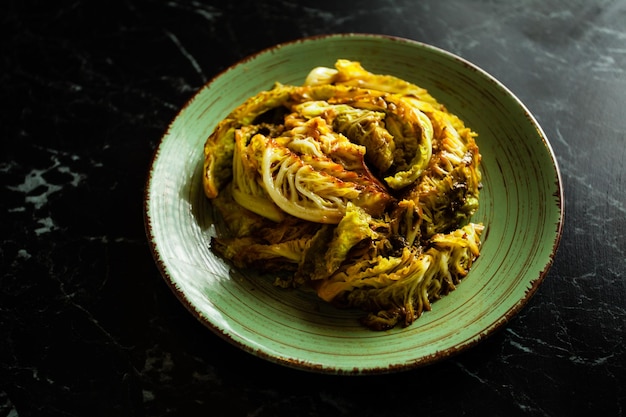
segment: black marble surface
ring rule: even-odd
[[[6,0],[0,3],[0,130],[0,214],[0,417],[51,416],[361,416],[620,416],[626,411],[626,192],[626,0],[489,0],[276,1],[124,0],[102,1],[72,0]],[[429,43],[465,57],[499,79],[521,98],[542,125],[554,148],[564,180],[566,218],[561,246],[547,278],[526,307],[506,327],[477,346],[446,361],[400,374],[354,377],[318,375],[281,367],[240,351],[201,326],[175,299],[156,269],[145,238],[142,214],[143,189],[154,149],[180,107],[208,80],[235,61],[277,43],[311,35],[351,31],[396,35]]]

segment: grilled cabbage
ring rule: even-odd
[[[481,184],[480,155],[473,131],[421,87],[394,76],[369,73],[357,62],[339,59],[333,68],[313,68],[302,86],[277,85],[248,99],[221,121],[206,141],[203,182],[205,192],[225,221],[230,233],[212,239],[212,249],[239,268],[253,268],[275,276],[275,284],[282,287],[312,288],[322,300],[342,308],[360,308],[366,313],[361,322],[370,329],[380,330],[409,325],[430,308],[432,302],[454,290],[480,253],[482,226],[469,221],[478,207]]]

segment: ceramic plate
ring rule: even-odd
[[[304,39],[280,45],[251,56],[226,70],[197,92],[172,122],[155,154],[145,193],[145,226],[155,260],[166,282],[189,311],[210,329],[239,348],[279,364],[315,372],[342,374],[372,374],[409,369],[443,359],[472,346],[502,326],[520,310],[537,289],[551,264],[560,239],[563,219],[563,198],[559,170],[549,142],[533,117],[521,102],[497,80],[467,61],[440,49],[410,40],[377,35],[341,34]],[[370,71],[398,76],[426,88],[479,135],[477,140],[482,156],[483,188],[480,199],[480,208],[472,220],[485,224],[482,252],[469,274],[453,292],[433,304],[433,308],[409,327],[377,332],[362,327],[357,321],[363,312],[337,309],[302,291],[276,288],[269,279],[231,268],[210,250],[211,237],[222,232],[224,226],[216,221],[210,202],[203,196],[201,180],[204,142],[219,121],[248,97],[270,88],[277,81],[286,84],[302,84],[309,70],[319,65],[332,67],[338,57],[359,61]]]

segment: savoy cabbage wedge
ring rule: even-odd
[[[368,329],[379,330],[410,325],[438,299],[454,290],[469,271],[480,252],[483,225],[472,223],[470,219],[478,208],[481,185],[480,156],[475,133],[424,89],[398,77],[370,73],[357,62],[339,59],[333,68],[322,67],[311,70],[303,86],[276,85],[248,99],[221,121],[205,143],[204,190],[228,228],[228,233],[212,238],[211,249],[238,268],[249,268],[271,276],[277,286],[287,288],[307,288],[316,292],[320,300],[342,308],[359,308],[365,312],[362,322]]]

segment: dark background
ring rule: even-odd
[[[57,416],[363,416],[621,416],[626,408],[626,269],[624,236],[626,232],[626,1],[601,0],[443,1],[384,0],[376,1],[195,1],[191,0],[35,1],[4,0],[0,5],[0,216],[0,417]],[[477,346],[446,361],[400,374],[354,377],[318,375],[281,367],[240,351],[201,326],[175,298],[161,278],[151,256],[143,228],[142,203],[144,187],[153,152],[177,111],[202,85],[231,64],[268,46],[305,36],[340,32],[367,32],[400,36],[432,44],[460,55],[488,71],[518,95],[540,122],[553,146],[563,177],[566,213],[562,242],[552,269],[531,301],[507,326]]]

